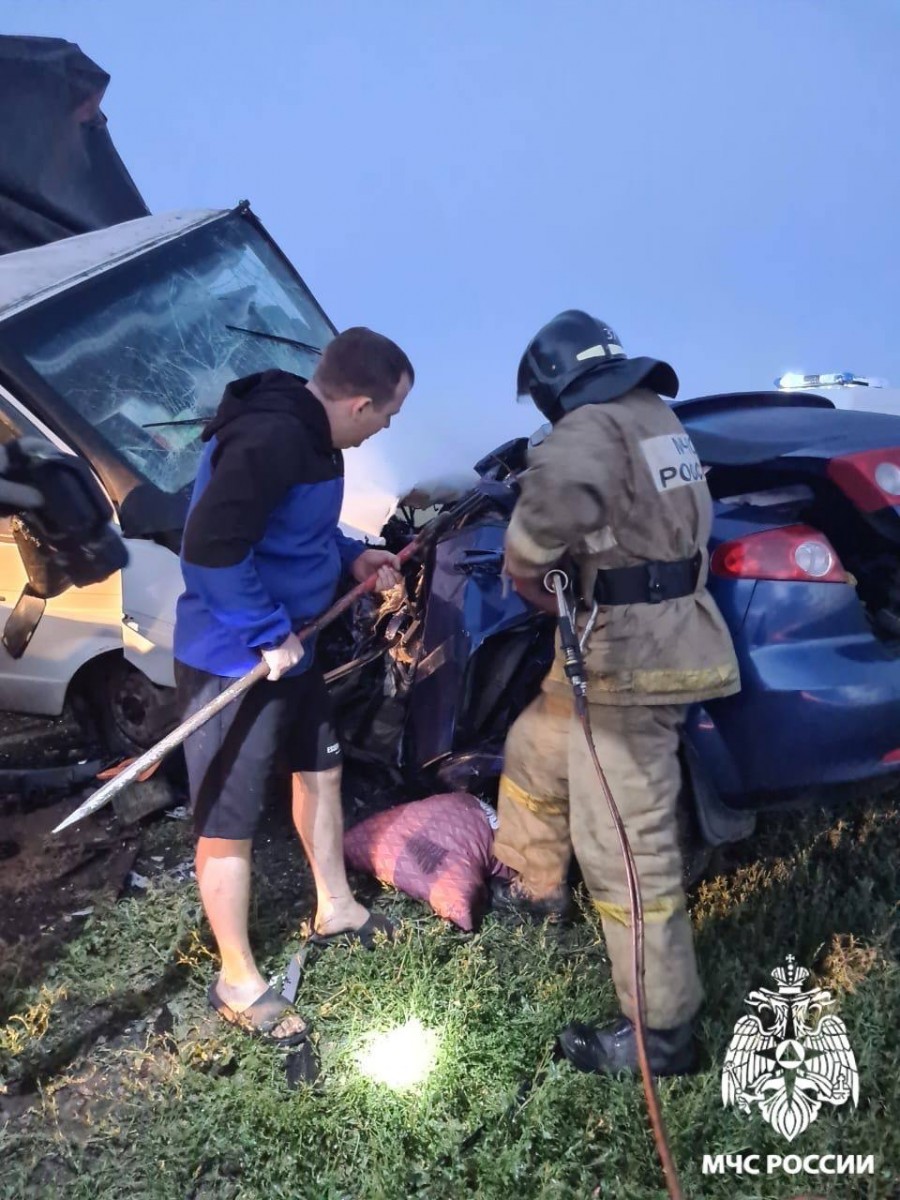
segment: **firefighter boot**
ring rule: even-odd
[[[598,1027],[577,1023],[567,1026],[559,1036],[559,1046],[568,1061],[577,1069],[584,1072],[602,1074],[613,1074],[623,1071],[638,1073],[637,1039],[634,1026],[628,1018],[623,1016],[608,1026]],[[693,1074],[698,1068],[698,1056],[694,1036],[694,1021],[689,1021],[672,1029],[664,1030],[647,1029],[647,1049],[651,1070],[654,1075],[661,1076]]]

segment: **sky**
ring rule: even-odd
[[[152,211],[230,206],[245,197],[339,328],[366,323],[400,342],[417,368],[417,387],[390,434],[392,454],[415,455],[425,476],[444,465],[468,462],[507,437],[531,433],[541,418],[514,403],[516,367],[530,336],[560,309],[583,307],[613,325],[628,354],[661,356],[676,366],[683,396],[770,386],[783,371],[855,371],[900,383],[900,136],[900,0],[356,0],[156,0],[150,5],[96,0],[0,0],[1,32],[63,37],[75,42],[112,77],[103,105],[116,146]]]

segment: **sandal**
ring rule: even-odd
[[[379,914],[371,913],[365,923],[360,928],[340,931],[327,935],[314,932],[308,935],[298,953],[292,956],[285,977],[281,995],[282,1000],[290,1005],[294,1003],[308,958],[314,949],[322,949],[332,945],[341,944],[348,945],[359,944],[370,951],[376,946],[376,935],[381,932],[388,941],[392,941],[396,931],[394,924],[386,917]]]
[[[313,946],[324,947],[338,943],[354,944],[358,943],[367,949],[374,949],[376,942],[376,934],[383,933],[388,941],[393,941],[396,928],[389,918],[379,914],[370,913],[365,923],[360,928],[340,931],[330,934],[311,933],[306,940]]]
[[[282,1037],[273,1036],[273,1031],[290,1016],[299,1016],[292,1004],[279,997],[270,986],[251,1005],[237,1013],[221,998],[215,980],[208,989],[208,1002],[223,1020],[251,1034],[262,1038],[278,1046],[294,1046],[306,1040],[308,1033],[308,1028],[304,1020],[302,1029]]]

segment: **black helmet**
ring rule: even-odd
[[[661,361],[646,357],[631,359],[627,357],[614,331],[603,322],[580,310],[568,310],[558,315],[541,329],[529,344],[520,362],[518,374],[518,397],[530,397],[544,416],[553,423],[573,409],[585,404],[613,400],[642,385],[673,398],[678,394],[678,379],[672,367]],[[589,377],[589,384],[574,386]]]

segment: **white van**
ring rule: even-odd
[[[26,435],[44,437],[60,449],[86,458],[108,495],[131,556],[128,568],[100,585],[67,591],[48,602],[25,653],[17,659],[0,647],[0,709],[56,716],[73,690],[93,700],[109,749],[119,754],[152,745],[172,722],[172,646],[175,603],[182,584],[177,552],[199,455],[202,429],[229,381],[271,367],[309,376],[335,329],[306,285],[245,203],[232,210],[178,212],[147,217],[0,257],[0,440]],[[27,581],[8,522],[0,525],[0,634]],[[354,510],[354,531],[377,533],[388,514],[392,497],[369,494]]]

